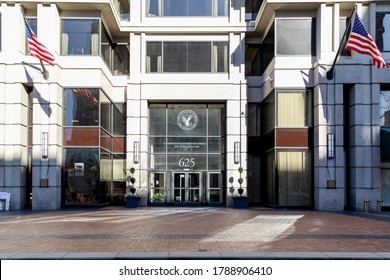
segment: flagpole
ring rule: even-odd
[[[356,6],[352,11],[349,22],[348,23],[339,46],[338,50],[336,54],[336,56],[331,67],[327,72],[327,78],[328,80],[332,80],[334,76],[334,68],[337,61],[338,57],[340,53],[341,47],[345,39],[347,33],[350,28],[352,21],[353,14],[354,14],[356,10]]]
[[[39,59],[40,61],[40,65],[41,63],[42,70],[41,72],[45,80],[47,80],[49,77],[49,73],[47,69],[45,68],[43,63],[41,59]]]
[[[46,81],[49,77],[49,73],[47,69],[44,66],[42,59],[39,58],[39,56],[35,55],[32,56],[38,57],[42,68],[42,70],[40,71]],[[30,27],[28,23],[25,15],[24,10],[21,4],[19,4],[22,15],[25,23],[26,28],[26,32],[27,34],[27,29],[30,29]],[[34,37],[33,37],[34,39],[35,35],[33,31],[31,29],[31,33],[33,33]],[[29,40],[28,37],[27,40]],[[30,33],[30,30],[29,31]],[[54,61],[54,58],[53,59]]]

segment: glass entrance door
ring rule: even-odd
[[[178,203],[200,203],[202,195],[201,176],[201,172],[178,172],[173,174],[173,194],[172,192],[173,198],[173,202]]]

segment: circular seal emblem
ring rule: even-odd
[[[182,110],[177,116],[177,124],[181,129],[186,130],[191,130],[193,129],[197,126],[198,122],[198,117],[196,113],[194,111],[186,109],[187,110]]]

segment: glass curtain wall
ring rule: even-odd
[[[113,42],[101,20],[97,18],[93,19],[86,19],[64,18],[62,22],[61,49],[61,55],[98,55],[100,54],[112,73],[115,75],[127,75],[129,72],[129,54],[128,43],[122,42]]]
[[[164,195],[164,201],[174,201],[173,193],[166,193],[167,189],[163,187],[169,185],[168,179],[172,172],[176,172],[175,177],[184,179],[181,186],[184,192],[185,184],[184,180],[189,176],[198,176],[197,178],[202,180],[201,184],[208,185],[208,190],[200,190],[203,195],[201,199],[197,197],[198,201],[204,201],[222,203],[223,199],[222,177],[222,173],[225,167],[224,152],[225,154],[225,111],[223,104],[149,104],[150,116],[150,177],[152,186],[150,190],[150,201],[154,202],[157,198],[156,194]],[[183,174],[187,172],[193,172],[190,174]],[[202,174],[200,177],[195,174]]]
[[[279,131],[286,131],[286,129],[291,133],[297,133],[297,129],[301,130],[307,128],[308,124],[307,95],[306,91],[280,91],[269,96],[262,105],[262,127],[263,153],[266,167],[263,181],[264,187],[265,203],[273,206],[302,207],[311,206],[312,202],[311,171],[311,155],[309,147],[295,147],[293,142],[284,141],[282,146],[277,146],[275,140]]]
[[[146,0],[146,16],[173,17],[186,17],[184,16],[193,17],[214,17],[227,16],[229,7],[229,1],[225,0]]]
[[[381,163],[382,167],[381,172],[381,198],[383,202],[382,206],[390,207],[390,89],[386,88],[381,89],[380,96],[380,115],[381,137]]]
[[[64,161],[62,199],[64,206],[71,205],[81,205],[111,203],[124,204],[125,182],[126,177],[125,164],[125,125],[126,119],[125,104],[115,104],[98,88],[66,88],[65,93],[64,122]]]

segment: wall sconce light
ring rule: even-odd
[[[133,159],[134,163],[139,163],[139,141],[134,141],[133,146]]]
[[[47,157],[48,159],[48,132],[42,132],[42,149],[41,154],[42,158],[46,159]]]
[[[328,133],[327,138],[327,152],[328,158],[334,158],[335,154],[334,156],[334,134],[332,133]]]
[[[240,155],[241,151],[240,142],[234,142],[234,163],[236,164],[240,163]]]

